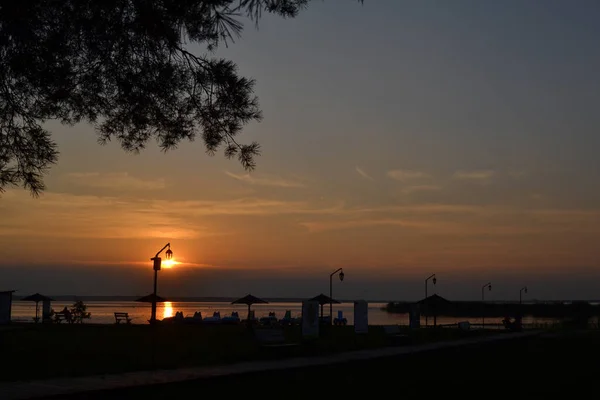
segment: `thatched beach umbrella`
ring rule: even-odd
[[[340,301],[333,299],[328,296],[321,293],[321,294],[309,300],[310,301],[317,301],[321,307],[321,318],[323,318],[323,306],[326,304],[340,304]]]
[[[268,304],[268,301],[258,298],[250,294],[249,294],[245,296],[232,302],[231,304],[244,304],[248,306],[248,318],[250,317],[251,305],[256,304]]]
[[[152,294],[150,294],[135,300],[137,302],[152,303],[155,301],[158,303],[162,303],[170,301],[160,296]]]
[[[151,304],[156,303],[162,303],[170,301],[160,296],[152,294],[151,294],[144,296],[135,300],[136,302],[151,303]],[[148,321],[152,324],[154,322],[151,320]]]
[[[47,296],[37,293],[34,294],[29,296],[27,296],[21,299],[23,301],[32,301],[36,303],[36,307],[35,322],[38,323],[39,319],[38,314],[39,302],[49,301],[53,301],[53,299]]]

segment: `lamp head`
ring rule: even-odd
[[[339,278],[341,282],[342,280],[343,282],[345,274],[344,273],[342,270],[339,274]]]
[[[437,281],[437,278],[434,276],[432,280],[434,285],[436,285]]]
[[[490,283],[488,286],[489,291],[493,290],[492,289],[492,287]]]
[[[167,260],[168,260],[172,259],[173,253],[171,249],[170,248],[165,252],[165,256]]]
[[[526,288],[525,286],[524,291],[527,295],[528,290],[527,286]]]

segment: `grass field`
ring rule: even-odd
[[[56,377],[117,373],[130,371],[221,364],[283,356],[320,355],[336,352],[385,346],[389,344],[382,327],[371,327],[367,335],[356,335],[351,327],[329,327],[320,338],[276,355],[262,352],[253,333],[244,326],[216,326],[168,325],[155,327],[140,325],[123,326],[111,325],[41,325],[25,324],[0,331],[0,350],[4,360],[10,360],[10,366],[0,376],[1,381],[31,380]],[[442,340],[450,340],[487,334],[481,331],[462,332],[455,329],[423,329],[414,332],[406,331],[410,336],[406,342],[416,344]],[[302,342],[300,327],[288,327],[285,332],[287,340],[291,342]]]
[[[581,335],[569,334],[557,337],[537,337],[434,351],[410,355],[333,365],[208,379],[106,392],[87,393],[75,396],[61,397],[67,399],[167,399],[208,396],[217,396],[227,394],[295,398],[310,398],[341,397],[356,398],[391,397],[405,399],[477,398],[484,399],[577,399],[598,397],[597,379],[600,369],[596,360],[600,355],[600,334],[596,332]]]

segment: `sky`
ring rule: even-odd
[[[364,6],[351,1],[316,1],[294,20],[264,17],[258,29],[248,23],[241,38],[215,55],[235,60],[242,75],[254,78],[265,120],[247,125],[239,141],[259,141],[263,151],[255,171],[248,174],[237,161],[205,154],[201,141],[181,144],[180,148],[163,155],[153,143],[140,155],[127,154],[115,143],[99,147],[92,127],[83,124],[68,128],[52,121],[47,124],[60,148],[60,160],[47,177],[47,191],[37,200],[21,189],[10,189],[0,197],[0,289],[18,289],[17,294],[142,295],[152,291],[152,267],[149,259],[169,241],[179,265],[159,272],[159,294],[175,296],[241,296],[250,292],[261,297],[310,297],[329,290],[329,274],[342,266],[346,280],[334,282],[334,297],[400,300],[423,298],[425,277],[437,274],[436,292],[450,299],[480,299],[483,284],[494,283],[487,300],[516,300],[521,287],[528,285],[530,299],[588,299],[600,297],[600,160],[599,156],[600,96],[600,5],[595,1],[432,1],[366,0]]]

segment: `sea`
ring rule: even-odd
[[[151,304],[130,301],[86,301],[87,311],[91,313],[91,318],[84,322],[94,324],[110,324],[115,322],[114,312],[128,312],[133,324],[147,324],[151,314]],[[233,305],[228,302],[166,302],[157,304],[157,318],[161,319],[174,316],[176,312],[182,312],[184,316],[193,316],[195,312],[202,312],[202,318],[212,316],[214,312],[220,312],[221,317],[229,315],[234,311],[239,313],[240,318],[245,318],[247,314],[247,305]],[[368,317],[369,325],[409,325],[409,314],[390,313],[385,310],[386,303],[379,303],[373,302],[368,305]],[[256,304],[252,306],[257,318],[269,315],[273,311],[277,318],[282,318],[289,309],[293,317],[299,317],[301,313],[301,302],[273,302],[266,304]],[[31,302],[15,300],[12,305],[12,321],[19,322],[33,322],[36,313],[35,303]],[[350,302],[333,305],[333,315],[338,316],[338,311],[342,311],[343,316],[349,325],[353,324],[353,314],[354,304]],[[454,324],[464,321],[468,321],[473,324],[482,324],[481,318],[449,317],[437,317],[437,324]],[[556,322],[556,319],[525,317],[522,323],[529,324],[544,324]],[[53,301],[51,306],[55,311],[59,311],[66,307],[71,307],[72,302]],[[486,318],[485,323],[487,327],[500,326],[502,318]],[[433,325],[433,318],[421,316],[421,325]],[[329,305],[324,305],[324,315],[329,315]],[[38,310],[41,317],[41,302]]]

